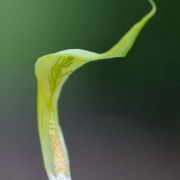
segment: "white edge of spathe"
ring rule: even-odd
[[[66,176],[63,174],[61,173],[57,175],[59,176],[54,176],[53,174],[49,173],[49,180],[72,180],[71,177],[67,176]]]

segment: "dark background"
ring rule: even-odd
[[[158,7],[158,13],[146,27],[138,39],[133,49],[125,59],[118,59],[95,62],[88,64],[73,74],[64,86],[59,107],[61,114],[61,123],[63,127],[70,156],[73,180],[180,180],[180,174],[180,49],[179,45],[180,39],[180,0],[155,0]],[[138,20],[151,8],[146,0],[11,0],[0,0],[0,180],[47,180],[46,174],[43,167],[36,122],[36,80],[34,74],[34,65],[38,57],[65,49],[74,48],[86,49],[97,52],[103,52],[109,48]]]

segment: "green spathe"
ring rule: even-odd
[[[37,79],[38,91],[38,123],[39,133],[44,162],[47,173],[50,180],[54,179],[59,180],[68,179],[70,180],[71,178],[68,155],[64,140],[62,131],[59,124],[58,115],[57,105],[59,96],[63,85],[67,78],[77,69],[83,65],[89,62],[93,61],[113,58],[118,57],[125,57],[129,51],[132,47],[136,39],[143,28],[146,24],[154,15],[156,11],[155,3],[151,0],[149,0],[152,6],[151,11],[147,14],[128,31],[122,38],[119,42],[108,51],[100,54],[84,50],[76,49],[70,49],[47,55],[42,57],[37,60],[35,67],[35,71]]]

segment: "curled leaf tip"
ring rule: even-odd
[[[152,9],[138,22],[121,38],[119,42],[108,51],[104,53],[104,57],[108,58],[119,57],[125,57],[131,49],[135,41],[142,30],[146,24],[155,14],[157,9],[155,4],[153,0],[149,0],[150,3],[152,7]]]
[[[154,16],[157,10],[157,7],[154,1],[153,0],[149,0],[149,4],[150,3],[152,7],[151,12],[151,16],[150,14],[151,17]]]

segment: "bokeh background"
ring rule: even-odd
[[[71,76],[64,86],[59,107],[61,114],[61,123],[63,127],[70,156],[73,180],[180,180],[180,45],[180,0],[156,0],[158,7],[158,13],[143,31],[129,55],[124,59],[118,59],[95,62],[88,64]],[[37,130],[36,109],[36,80],[34,74],[34,65],[38,57],[65,49],[74,48],[86,49],[97,52],[103,52],[109,48],[138,20],[151,8],[146,0],[40,0],[0,0],[0,180],[47,180],[42,161]]]

